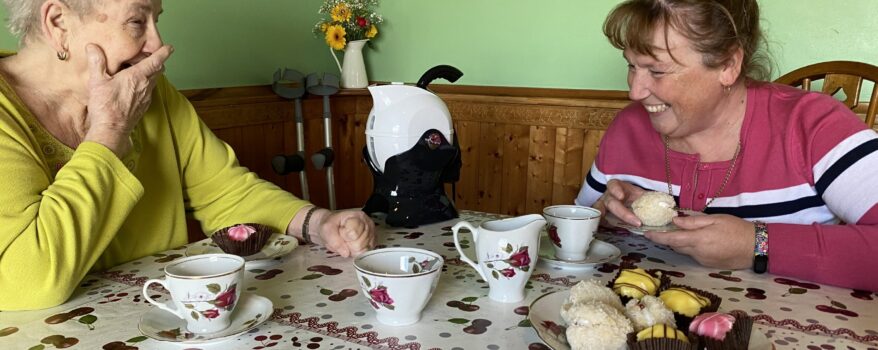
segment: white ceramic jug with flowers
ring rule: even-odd
[[[546,222],[543,216],[536,214],[530,214],[513,218],[483,222],[478,228],[466,221],[461,221],[452,227],[454,242],[462,260],[474,268],[489,285],[489,298],[493,300],[508,303],[518,302],[524,299],[524,288],[537,262],[539,249],[540,233]],[[466,228],[471,232],[476,252],[478,263],[473,262],[463,251],[460,244],[459,233],[460,228]]]
[[[341,88],[366,88],[368,85],[368,80],[362,50],[368,39],[363,40],[357,40],[348,42],[345,48],[343,60],[343,64],[338,59],[333,49],[331,49],[341,75]]]

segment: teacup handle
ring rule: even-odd
[[[455,246],[460,255],[461,260],[465,262],[474,268],[479,274],[483,280],[487,281],[487,278],[479,267],[469,258],[465,254],[460,245],[458,235],[460,228],[464,227],[470,230],[472,234],[473,238],[473,246],[478,241],[478,237],[479,233],[478,229],[466,221],[461,221],[452,227],[453,234],[453,238]]]
[[[154,283],[162,285],[166,290],[170,291],[170,290],[165,281],[157,279],[150,279],[145,283],[143,287],[142,294],[145,300],[152,304],[161,309],[169,312],[180,318],[185,320],[181,310],[177,310],[167,307],[165,303],[161,303],[156,301],[149,297],[149,286]]]

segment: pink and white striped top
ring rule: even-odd
[[[878,180],[878,135],[841,103],[826,95],[770,83],[755,83],[748,87],[747,108],[741,134],[741,149],[737,165],[724,192],[704,211],[709,214],[729,214],[749,220],[759,220],[769,223],[769,269],[770,273],[858,289],[878,290],[878,186],[870,182]],[[578,205],[592,205],[604,191],[610,178],[626,181],[649,190],[667,192],[663,142],[660,135],[652,128],[647,112],[639,102],[633,102],[619,113],[602,139],[597,157],[575,201]],[[701,209],[717,191],[731,162],[700,163],[698,154],[685,154],[671,150],[670,159],[673,194],[680,207]],[[691,182],[698,171],[698,183]],[[850,224],[838,226],[839,220]]]

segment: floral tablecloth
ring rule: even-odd
[[[660,269],[671,275],[675,282],[710,291],[723,298],[721,310],[744,310],[755,318],[755,326],[779,349],[878,349],[878,294],[834,287],[743,271],[723,271],[700,267],[691,259],[654,244],[640,236],[612,229],[602,229],[597,237],[618,247],[622,252],[621,258],[592,269],[571,271],[538,263],[527,287],[526,299],[519,303],[505,304],[488,300],[487,286],[469,266],[459,260],[453,243],[450,228],[457,220],[409,229],[388,228],[378,220],[379,246],[406,246],[430,249],[447,258],[440,282],[420,321],[413,326],[393,327],[378,323],[370,306],[359,290],[351,259],[340,257],[317,246],[300,246],[275,265],[246,271],[244,291],[268,297],[274,304],[274,313],[266,323],[224,342],[206,345],[161,342],[144,336],[137,330],[140,317],[153,307],[141,297],[141,288],[146,279],[163,277],[162,268],[169,262],[185,255],[186,246],[127,263],[104,273],[88,275],[69,302],[51,309],[25,312],[0,312],[0,349],[279,349],[525,349],[546,349],[526,319],[530,303],[544,293],[568,288],[580,280],[594,278],[606,281],[613,277],[624,260],[646,269]],[[463,210],[460,218],[475,224],[501,216]],[[149,294],[160,301],[169,299],[163,290]]]

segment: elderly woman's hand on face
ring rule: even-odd
[[[656,243],[667,245],[675,251],[689,255],[702,265],[715,268],[736,269],[748,268],[752,266],[754,256],[753,252],[755,243],[755,227],[753,223],[730,215],[717,214],[713,215],[698,215],[674,218],[673,222],[683,230],[668,232],[646,232],[644,236]]]
[[[344,257],[351,256],[356,256],[371,249],[374,245],[375,237],[375,224],[362,210],[345,210],[341,211],[332,212],[322,217],[319,235],[323,245],[328,249]]]
[[[173,51],[171,46],[165,45],[137,63],[112,75],[108,74],[107,59],[103,50],[97,45],[89,43],[86,47],[89,75],[88,89],[89,95],[87,104],[88,114],[88,129],[83,140],[99,142],[120,156],[124,155],[130,147],[129,135],[150,105],[152,93],[157,78],[164,69],[164,63]]]
[[[600,211],[604,217],[608,212],[613,214],[621,220],[632,225],[638,226],[642,225],[639,219],[630,208],[631,203],[642,195],[646,191],[643,189],[630,183],[614,179],[607,181],[607,187],[605,193],[591,206]]]

